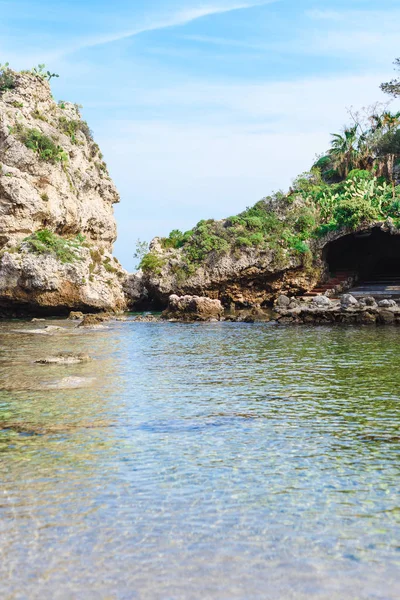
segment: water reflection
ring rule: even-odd
[[[0,590],[5,597],[54,598],[254,598],[291,599],[396,598],[399,567],[400,507],[398,497],[399,416],[398,409],[400,375],[397,366],[400,344],[396,328],[285,328],[231,323],[190,325],[128,322],[111,324],[108,330],[38,336],[12,333],[16,323],[0,323],[0,455],[3,492],[0,509],[2,542],[0,568]],[[92,362],[73,366],[39,365],[33,361],[61,351],[82,352],[94,357]],[[78,389],[56,389],[47,385],[72,376],[91,383]]]

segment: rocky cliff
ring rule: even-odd
[[[300,295],[306,292],[335,294],[346,289],[358,280],[366,282],[372,278],[391,282],[400,279],[400,112],[392,113],[378,103],[369,109],[351,113],[353,123],[339,133],[333,134],[329,149],[319,157],[309,171],[297,176],[287,194],[280,192],[263,199],[241,213],[218,221],[212,219],[200,221],[193,229],[184,233],[174,229],[167,238],[155,238],[141,262],[142,274],[131,278],[128,293],[134,302],[145,298],[145,294],[156,303],[166,306],[169,295],[199,295],[221,300],[227,306],[234,304],[238,307],[269,305],[281,294]],[[391,93],[392,84],[383,84],[382,89]]]
[[[314,260],[308,250],[292,248],[285,240],[285,226],[294,227],[296,222],[308,212],[309,207],[299,199],[290,204],[283,200],[265,199],[241,215],[218,221],[212,220],[201,222],[190,232],[188,239],[177,244],[169,244],[169,239],[155,238],[150,245],[150,251],[143,261],[144,273],[141,280],[151,298],[163,306],[167,301],[170,294],[193,294],[221,300],[226,307],[233,303],[238,307],[266,305],[280,294],[288,292],[297,294],[312,288],[323,274],[325,266],[322,260]],[[260,215],[274,223],[279,233],[261,238],[258,230]]]
[[[262,200],[252,207],[237,215],[219,221],[209,220],[200,222],[189,232],[172,231],[168,238],[156,238],[150,245],[150,250],[141,263],[143,274],[140,278],[150,297],[160,304],[166,305],[169,294],[206,296],[221,300],[226,307],[233,303],[238,307],[269,305],[279,294],[301,295],[314,289],[317,284],[325,291],[339,286],[341,292],[358,279],[379,274],[376,269],[400,275],[400,184],[398,176],[399,155],[389,159],[394,166],[388,176],[378,176],[376,169],[355,169],[335,182],[326,181],[318,168],[299,177],[287,195],[279,194]]]
[[[126,305],[121,283],[126,274],[112,255],[112,245],[116,238],[116,226],[113,214],[113,204],[119,201],[118,193],[109,175],[101,153],[86,122],[82,120],[78,106],[67,102],[56,103],[52,96],[49,83],[43,76],[32,73],[17,73],[7,69],[5,83],[0,89],[0,313],[36,312],[41,309],[58,313],[72,309],[121,309]]]

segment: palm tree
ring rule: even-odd
[[[400,124],[400,111],[396,113],[392,113],[389,111],[387,111],[382,114],[382,119],[384,127],[386,127],[388,131],[392,131],[392,130],[397,128]]]
[[[398,127],[400,123],[400,112],[394,113],[389,112],[391,111],[385,111],[381,114],[372,114],[370,117],[371,125],[371,133],[375,133],[379,131],[383,133],[389,132]]]
[[[335,167],[341,177],[346,178],[350,171],[357,166],[357,160],[359,152],[358,143],[359,142],[358,129],[359,125],[357,124],[352,127],[344,129],[343,135],[339,134],[331,134],[333,138],[331,142],[331,148],[328,153],[332,159]]]

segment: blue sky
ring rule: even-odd
[[[122,197],[116,209],[119,237],[114,250],[126,269],[133,270],[136,261],[132,258],[136,239],[149,240],[156,235],[167,235],[172,228],[188,229],[202,218],[219,218],[239,212],[273,190],[286,189],[297,174],[309,168],[315,155],[328,147],[331,132],[340,130],[347,119],[346,106],[360,107],[388,99],[379,92],[379,83],[393,76],[392,60],[400,54],[399,34],[400,8],[399,0],[274,0],[113,0],[28,0],[0,1],[0,63],[8,61],[16,68],[28,68],[42,61],[61,76],[52,84],[55,97],[83,104],[83,113],[94,132]]]

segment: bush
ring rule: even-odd
[[[400,199],[395,199],[389,207],[388,210],[388,215],[393,218],[400,218]]]
[[[308,245],[305,241],[297,239],[293,239],[291,246],[293,250],[294,250],[300,254],[305,254],[310,252],[310,249]]]
[[[93,142],[93,134],[88,125],[85,121],[79,120],[73,120],[69,119],[62,115],[59,119],[59,124],[61,131],[71,138],[72,143],[77,144],[76,134],[80,131],[84,134],[86,138],[89,142]]]
[[[373,179],[374,177],[373,173],[369,171],[365,170],[357,169],[352,169],[354,170],[350,171],[347,177],[347,180],[365,180],[369,181]]]
[[[314,233],[314,237],[319,238],[321,238],[328,234],[329,232],[337,230],[339,227],[338,223],[334,220],[332,220],[327,223],[322,224],[315,229]]]
[[[68,160],[68,156],[61,146],[57,145],[53,140],[45,135],[40,131],[36,129],[25,129],[18,128],[17,133],[18,138],[24,143],[26,147],[38,154],[41,160],[52,162],[65,162]]]
[[[5,63],[4,65],[0,65],[0,93],[10,90],[15,88],[15,79],[13,71],[9,67],[9,63]]]
[[[166,249],[173,248],[177,249],[182,247],[190,238],[193,232],[189,231],[183,234],[180,230],[176,230],[171,231],[168,238],[161,238],[161,243],[162,247]]]
[[[238,236],[235,241],[235,245],[239,248],[251,247],[252,245],[252,243],[250,239],[246,237],[242,236]]]
[[[316,223],[314,215],[308,211],[304,211],[299,215],[294,224],[294,229],[299,233],[303,235],[307,235],[308,236],[312,229],[315,227]]]
[[[361,223],[373,222],[379,220],[380,215],[376,208],[369,202],[363,199],[355,198],[342,200],[335,209],[333,216],[339,227],[344,226],[355,230]]]
[[[61,263],[69,263],[73,262],[79,258],[77,251],[82,245],[82,236],[77,236],[72,239],[63,238],[48,229],[44,229],[36,232],[27,237],[24,241],[32,252],[39,254],[54,254]]]
[[[141,261],[139,267],[145,272],[156,274],[160,274],[162,268],[166,261],[160,257],[152,252],[150,252],[144,256]]]

